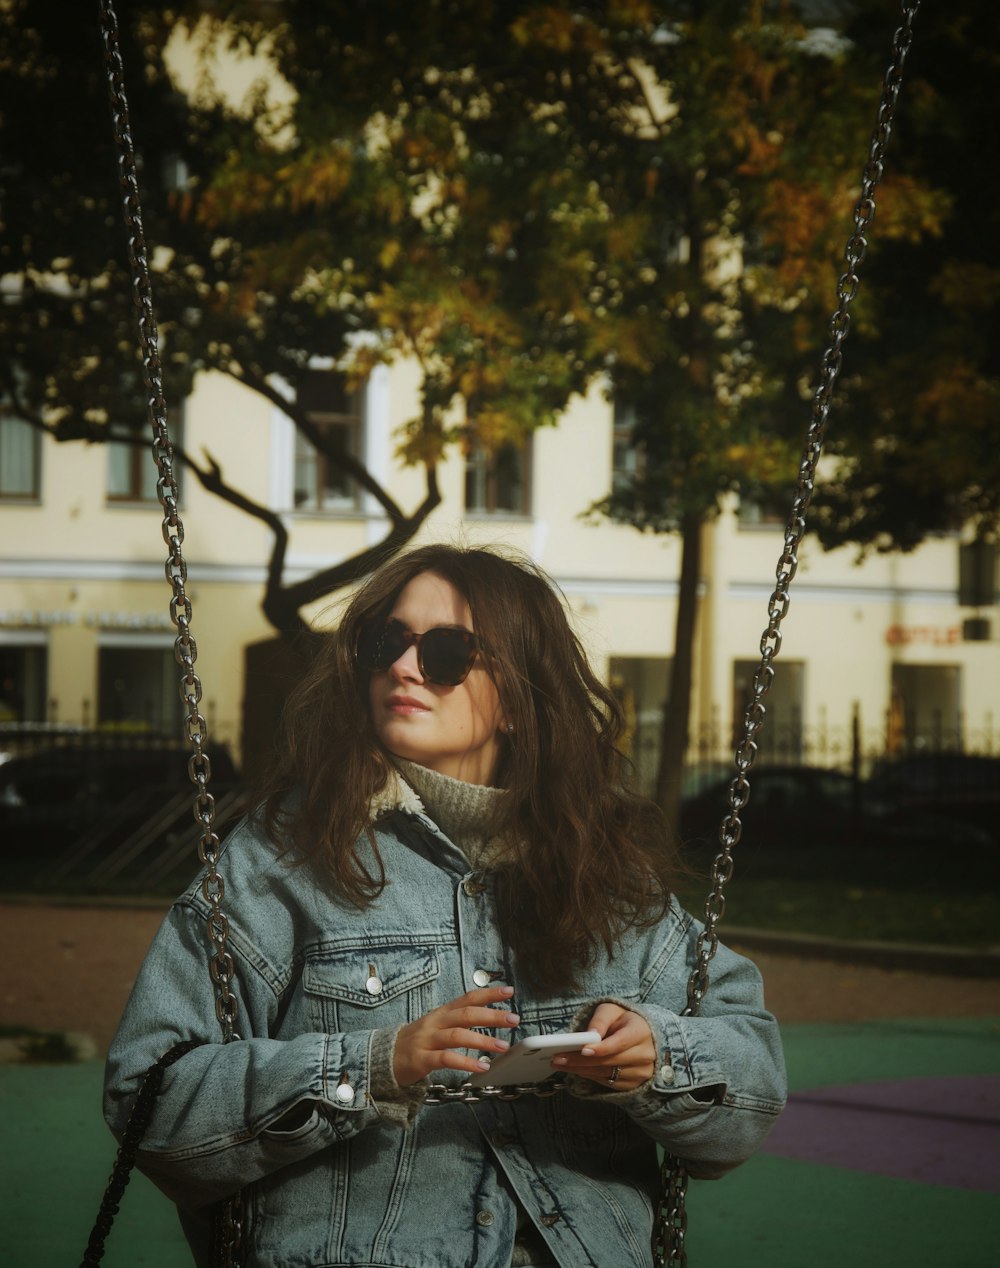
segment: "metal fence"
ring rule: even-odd
[[[843,771],[864,779],[886,762],[932,753],[956,753],[1000,757],[1000,725],[990,712],[975,720],[959,716],[950,721],[930,712],[924,725],[896,725],[891,715],[867,723],[858,705],[847,723],[831,723],[822,711],[814,718],[805,718],[800,710],[789,709],[785,716],[769,714],[758,738],[758,762],[773,765],[812,766]],[[685,760],[685,793],[693,792],[734,769],[733,753],[740,737],[714,719],[719,714],[713,710],[713,720],[693,726]],[[660,752],[660,712],[651,710],[638,718],[630,752],[641,790],[648,795],[653,792]]]

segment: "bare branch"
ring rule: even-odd
[[[362,579],[411,541],[429,515],[441,502],[435,467],[427,466],[427,492],[421,504],[411,515],[394,522],[385,537],[375,545],[327,569],[317,573],[293,585],[284,587],[281,593],[281,602],[289,605],[295,610],[340,588]],[[277,625],[276,612],[268,611],[269,618]]]
[[[296,403],[288,401],[267,379],[240,365],[238,369],[230,369],[225,372],[242,384],[261,394],[289,417],[297,428],[332,465],[349,476],[376,500],[393,523],[405,523],[406,517],[403,511],[361,462],[349,454],[336,451],[328,442],[326,433],[312,422],[307,413],[299,408]]]

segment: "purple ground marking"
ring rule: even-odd
[[[947,1187],[1000,1193],[1000,1076],[963,1076],[853,1084],[805,1090],[790,1095],[787,1108],[763,1147],[765,1153]]]

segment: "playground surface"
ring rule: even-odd
[[[892,968],[746,948],[764,971],[769,1004],[782,1022],[791,1093],[789,1106],[760,1154],[719,1183],[692,1183],[688,1197],[690,1268],[876,1268],[994,1268],[1000,1236],[1000,980]],[[58,1268],[79,1263],[115,1151],[99,1113],[102,1055],[136,968],[161,915],[157,910],[0,906],[0,948],[7,972],[0,996],[3,1022],[84,1031],[93,1038],[98,1056],[73,1065],[0,1065],[0,1103],[6,1147],[0,1162],[0,1239],[7,1268]],[[192,1263],[171,1207],[143,1177],[136,1175],[124,1201],[103,1262],[110,1268],[187,1268]]]

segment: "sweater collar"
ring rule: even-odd
[[[470,841],[481,842],[490,838],[504,791],[498,788],[473,784],[453,778],[404,759],[394,758],[394,764],[405,782],[421,800],[426,810],[437,825],[452,841],[461,846]]]

